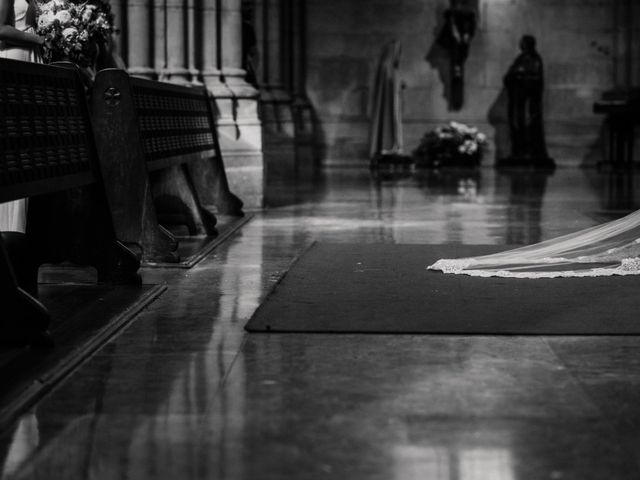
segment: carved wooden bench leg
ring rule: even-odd
[[[217,235],[216,225],[217,220],[214,214],[203,208],[190,178],[182,164],[150,173],[153,194],[159,221],[163,223],[183,224],[187,226],[190,235]]]
[[[219,155],[213,158],[194,161],[187,165],[190,176],[193,180],[194,186],[203,204],[214,206],[217,211],[222,214],[240,217],[244,215],[243,210],[243,202],[231,192],[228,183],[222,160]]]

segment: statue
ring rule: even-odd
[[[371,119],[369,152],[372,168],[385,164],[411,166],[412,158],[403,152],[403,141],[401,99],[401,91],[404,86],[397,75],[401,56],[401,45],[396,39],[383,46],[376,73]]]
[[[450,64],[450,85],[449,108],[452,110],[460,110],[464,102],[464,65],[468,56],[471,39],[474,35],[476,26],[476,15],[473,9],[465,5],[462,0],[451,0],[451,7],[445,11],[445,25],[437,40],[438,44],[448,51]]]
[[[511,153],[509,157],[500,161],[499,166],[529,166],[551,168],[555,166],[553,159],[548,156],[546,145],[543,124],[543,114],[542,110],[544,80],[542,59],[536,49],[536,38],[530,35],[525,35],[521,38],[520,45],[521,52],[517,57],[504,77],[504,83],[508,98],[508,116],[511,145]]]

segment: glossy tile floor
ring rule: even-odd
[[[256,215],[243,229],[190,271],[145,270],[146,281],[166,281],[170,289],[123,332],[2,435],[0,442],[0,470],[3,479],[341,479],[420,480],[640,479],[640,337],[539,337],[246,334],[242,327],[277,279],[312,241],[351,242],[509,244],[530,243],[613,219],[638,206],[633,195],[639,193],[629,177],[614,178],[588,170],[560,169],[552,175],[499,174],[488,168],[476,173],[418,174],[404,178],[373,179],[368,170],[328,170],[315,183],[299,183],[296,188],[284,180],[268,187],[270,208]]]

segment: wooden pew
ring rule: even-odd
[[[37,272],[40,264],[66,261],[96,267],[99,282],[139,283],[139,257],[116,239],[99,168],[90,118],[83,84],[77,71],[69,69],[4,59],[0,59],[0,203],[29,196],[26,233],[3,232],[0,241],[0,290],[3,300],[3,314],[0,323],[0,344],[47,343],[48,311],[37,300]]]
[[[176,252],[177,240],[163,225],[180,223],[187,226],[190,235],[217,235],[215,213],[203,207],[202,194],[210,194],[205,189],[211,188],[222,207],[221,213],[241,214],[241,202],[229,192],[220,158],[210,96],[204,87],[189,87],[131,77],[123,70],[107,69],[99,72],[95,79],[91,102],[101,169],[107,188],[107,195],[114,219],[117,237],[125,244],[141,253],[143,262],[152,263],[175,263],[180,260]]]

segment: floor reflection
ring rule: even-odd
[[[639,380],[633,367],[640,364],[640,337],[609,338],[477,337],[346,335],[245,335],[244,324],[298,255],[314,242],[522,244],[539,241],[619,216],[635,206],[637,182],[584,170],[558,169],[550,176],[530,172],[500,173],[490,168],[467,171],[417,171],[409,175],[377,177],[366,168],[325,171],[321,182],[279,186],[270,193],[271,208],[259,214],[204,261],[188,271],[147,271],[144,277],[168,282],[169,290],[122,333],[0,437],[2,479],[72,478],[87,479],[299,479],[434,480],[629,479],[640,477],[637,459]]]
[[[602,206],[608,210],[634,211],[640,207],[637,202],[635,193],[634,176],[628,172],[624,173],[616,172],[611,172],[607,174],[607,194]]]
[[[15,427],[6,444],[7,449],[6,454],[3,460],[2,477],[6,478],[18,472],[19,467],[21,467],[26,460],[31,457],[38,447],[40,442],[37,417],[32,413],[28,413],[19,419]]]
[[[506,243],[513,245],[526,245],[540,242],[542,238],[542,219],[543,201],[547,187],[548,179],[552,174],[544,171],[532,171],[525,174],[521,172],[506,171],[500,173],[499,177],[505,179],[508,185],[508,204],[506,216]]]
[[[444,480],[450,480],[452,477],[450,465],[450,454],[447,448],[443,448],[428,446],[406,445],[397,445],[393,447],[393,478],[397,480],[419,480],[423,479]]]
[[[455,447],[404,445],[398,445],[393,448],[394,468],[394,479],[403,480],[515,480],[511,453],[507,448]]]

